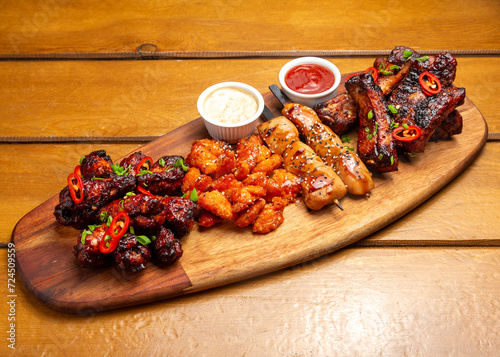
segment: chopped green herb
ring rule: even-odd
[[[166,165],[164,158],[162,158],[164,157],[160,158],[158,162],[161,167],[165,167],[165,163]]]
[[[372,134],[368,134],[367,138],[370,140],[373,138]]]
[[[367,117],[369,118],[367,119],[372,119],[374,115],[373,112],[373,110],[370,110],[368,113]]]
[[[389,103],[388,108],[391,112],[391,113],[396,114],[398,113],[397,109],[392,105],[390,104]]]
[[[392,65],[388,68],[391,70],[399,70],[400,68],[400,66],[393,64],[395,65]]]
[[[381,160],[382,160],[383,156],[382,152],[381,154],[378,155],[378,159]]]
[[[153,172],[149,170],[141,170],[140,172],[135,175],[138,176],[142,176],[148,174],[153,174]]]
[[[394,159],[393,155],[391,155],[390,160],[391,165],[395,164],[394,163]]]
[[[108,217],[108,212],[106,211],[104,211],[100,213],[100,221],[102,222],[106,222]]]
[[[107,220],[107,226],[109,227],[111,224],[113,220],[113,217],[110,215],[108,215]]]
[[[139,235],[141,236],[136,236],[137,241],[141,244],[143,245],[147,245],[151,243],[151,241],[148,237],[144,235]]]
[[[177,160],[173,166],[176,167],[182,167],[183,171],[187,172],[188,171],[188,167],[184,164],[184,160],[181,158],[177,159]]]
[[[409,50],[404,50],[403,52],[403,56],[407,61],[413,54],[413,52]]]
[[[425,61],[429,59],[429,56],[423,56],[418,58],[417,57],[416,61],[421,62]]]
[[[127,197],[134,196],[137,195],[133,192],[127,192],[125,195]]]
[[[402,125],[405,129],[409,129],[409,126],[406,124],[402,124]]]
[[[89,225],[88,227],[91,232],[92,232],[97,228],[103,226],[101,225]]]
[[[392,73],[391,71],[387,71],[386,68],[386,66],[384,62],[380,63],[378,70],[380,71],[378,72],[384,75],[391,75]]]
[[[86,230],[82,232],[81,239],[81,244],[85,244],[85,242],[86,236],[92,234],[92,232],[87,230]]]
[[[342,135],[341,137],[342,143],[350,143],[350,137],[347,135]]]
[[[370,133],[370,129],[367,127],[365,127],[365,132]]]
[[[134,230],[133,226],[129,226],[129,230],[131,234],[135,234],[135,230]]]
[[[116,174],[119,176],[121,176],[128,175],[131,169],[131,165],[129,165],[125,168],[117,164],[111,164],[111,167],[115,173]]]
[[[199,198],[197,192],[197,190],[195,189],[193,189],[190,194],[190,200],[194,202],[197,202],[198,198]]]

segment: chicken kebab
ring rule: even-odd
[[[115,165],[103,149],[82,157],[80,163],[68,177],[68,185],[60,191],[59,202],[54,211],[55,218],[62,225],[73,227],[81,231],[73,251],[79,264],[84,267],[100,266],[112,261],[119,268],[135,272],[144,269],[149,260],[153,260],[159,265],[171,264],[183,255],[180,238],[189,233],[193,226],[198,213],[197,205],[189,198],[180,197],[182,181],[187,169],[181,156],[164,156],[155,162],[149,157],[140,152],[134,153]]]

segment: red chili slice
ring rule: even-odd
[[[122,236],[127,232],[130,222],[130,218],[126,212],[121,211],[114,217],[107,231],[105,237],[100,241],[99,248],[102,253],[109,253],[113,252],[116,248]],[[106,238],[109,234],[110,239],[106,240]]]
[[[69,175],[67,179],[68,187],[70,194],[74,202],[77,204],[82,202],[84,198],[83,186],[83,182],[80,175],[77,174],[73,172]]]
[[[351,78],[355,76],[361,74],[359,73],[353,73],[351,74],[347,77],[346,78],[344,82],[346,82]]]
[[[392,131],[392,135],[396,140],[409,142],[418,139],[421,135],[421,130],[419,127],[415,126],[411,126],[403,127],[405,126],[401,126],[396,128]]]
[[[157,197],[149,191],[140,186],[137,187],[137,188],[140,193],[148,195],[152,197],[156,197],[155,198]]]
[[[80,176],[81,177],[82,177],[81,168],[81,166],[79,165],[77,165],[74,170],[74,172],[75,174]]]
[[[372,75],[375,83],[378,83],[378,72],[377,68],[373,67],[370,67],[363,72],[364,73],[369,73],[371,70],[373,73]]]
[[[149,170],[153,164],[153,161],[151,157],[147,156],[141,160],[137,166],[136,173],[140,172],[142,167],[145,166],[146,166],[146,170]],[[149,161],[149,165],[145,165],[147,161]]]
[[[433,74],[429,72],[422,72],[419,77],[419,82],[421,86],[422,90],[426,95],[431,96],[436,94],[440,92],[442,88],[440,80]]]
[[[130,218],[126,212],[125,211],[121,211],[114,217],[110,225],[109,229],[109,233],[112,238],[120,238],[125,234],[128,229],[130,222]]]

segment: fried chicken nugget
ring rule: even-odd
[[[244,180],[248,175],[252,173],[256,165],[271,156],[271,152],[264,143],[260,136],[256,135],[251,135],[250,137],[239,139],[236,149],[236,155],[237,161],[236,166],[235,175],[238,180]]]
[[[284,217],[283,212],[287,204],[286,200],[280,197],[275,197],[271,203],[267,203],[262,210],[255,221],[253,225],[253,232],[262,234],[267,233],[274,230],[284,221]]]
[[[229,174],[223,176],[212,182],[210,186],[209,190],[215,190],[221,192],[230,202],[235,192],[243,187],[243,183],[237,180],[233,174]]]
[[[273,170],[277,169],[282,166],[283,160],[282,156],[277,154],[274,154],[268,158],[264,159],[263,161],[259,162],[253,170],[253,172],[263,172],[267,175],[271,174]]]
[[[231,201],[233,209],[233,212],[238,213],[245,209],[254,203],[257,199],[262,197],[266,195],[267,191],[264,187],[258,186],[248,185],[250,186],[244,186],[234,192],[233,196],[231,197]]]
[[[277,169],[272,172],[271,179],[280,190],[280,196],[286,199],[290,203],[294,201],[302,189],[301,183],[301,179],[297,176],[282,169]]]
[[[211,227],[218,223],[222,222],[223,220],[222,218],[208,211],[204,211],[199,215],[198,220],[198,224],[203,227],[207,227],[205,228]]]
[[[266,204],[265,199],[259,198],[250,206],[241,212],[238,216],[234,221],[235,225],[239,227],[245,227],[249,225],[254,223],[260,213]]]
[[[235,154],[230,145],[223,141],[208,139],[202,139],[193,142],[191,151],[186,158],[186,163],[190,166],[197,167],[203,173],[218,178],[231,172],[234,168],[236,163]]]
[[[228,219],[230,220],[234,218],[231,204],[227,198],[223,194],[218,191],[209,191],[201,194],[198,199],[198,204],[204,209],[224,219]]]
[[[209,176],[201,173],[199,169],[195,167],[190,167],[186,173],[182,181],[182,187],[181,189],[183,193],[190,193],[194,189],[196,189],[198,194],[206,191],[212,183],[212,178]]]

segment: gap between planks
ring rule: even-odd
[[[131,136],[109,137],[94,137],[90,136],[86,137],[82,136],[74,137],[42,136],[38,137],[32,136],[28,137],[8,136],[0,137],[0,144],[47,144],[70,143],[147,143],[162,137],[160,136]],[[500,132],[489,132],[487,138],[487,142],[500,141]]]
[[[15,60],[133,60],[180,59],[218,59],[241,58],[282,58],[312,56],[325,57],[384,56],[389,54],[392,50],[300,50],[288,51],[284,50],[276,51],[157,51],[157,47],[153,44],[142,44],[136,51],[116,52],[97,52],[93,53],[85,52],[49,53],[35,53],[15,54],[5,53],[0,55],[0,60],[6,60],[10,61]],[[500,56],[500,49],[457,49],[453,50],[449,49],[419,49],[419,53],[424,53],[432,55],[446,51],[457,56]]]

